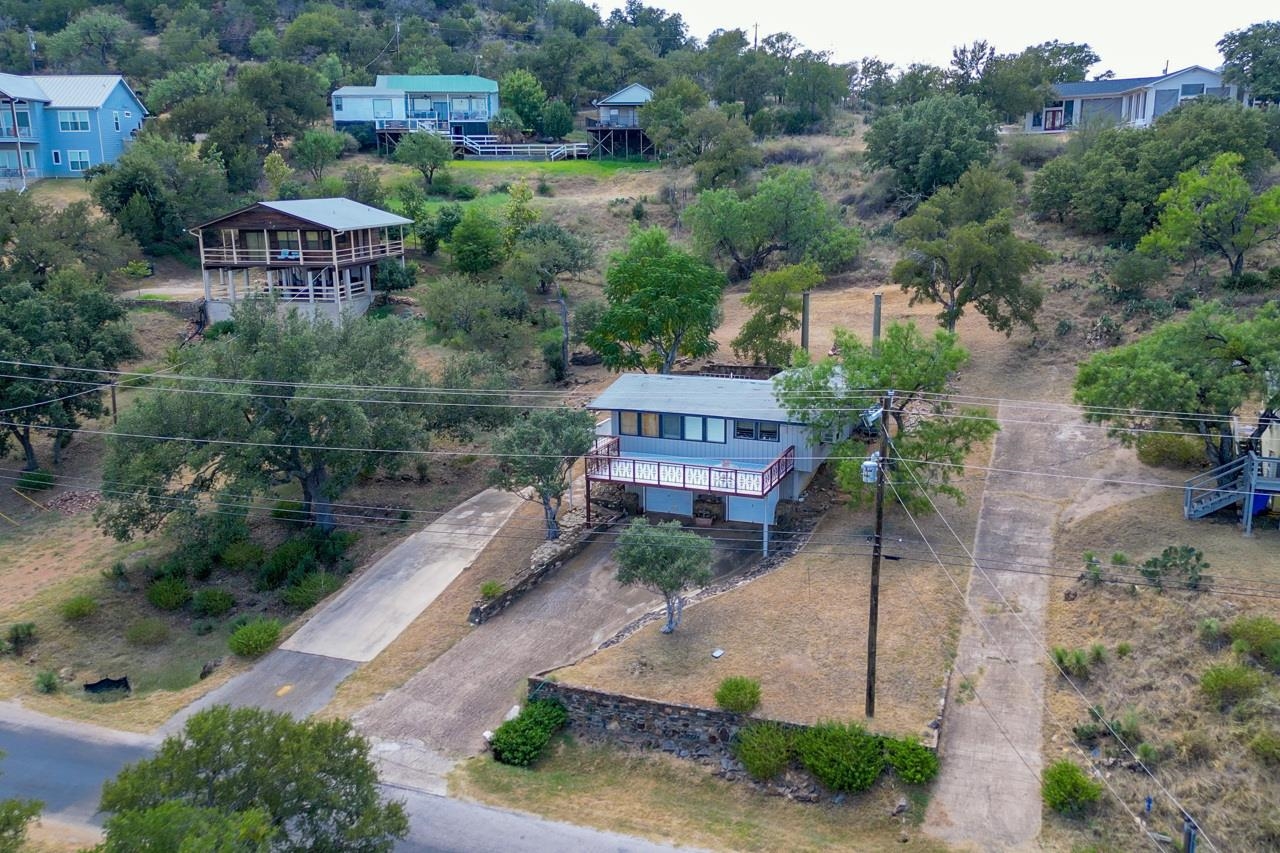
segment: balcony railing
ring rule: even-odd
[[[230,303],[263,298],[273,298],[284,304],[319,303],[346,303],[362,297],[371,297],[371,292],[365,282],[352,282],[348,287],[344,281],[334,285],[317,283],[310,286],[304,284],[286,284],[278,283],[271,287],[258,282],[247,288],[242,284],[236,287],[234,295],[228,285],[214,282],[209,286],[209,301]]]
[[[404,253],[403,240],[393,239],[383,243],[334,249],[270,249],[227,246],[203,247],[202,260],[204,266],[241,266],[306,267],[343,265],[392,257],[398,257]]]
[[[657,457],[625,456],[620,453],[619,439],[615,436],[600,437],[585,461],[588,479],[687,490],[705,493],[761,498],[767,495],[794,469],[795,449],[790,447],[763,469],[743,468],[731,462],[707,465]]]
[[[0,125],[0,140],[11,140],[16,138],[20,138],[26,140],[36,140],[37,138],[34,128],[26,127],[19,127],[16,135],[13,126],[9,125]]]

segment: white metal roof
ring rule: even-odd
[[[383,210],[344,198],[330,198],[271,201],[259,202],[263,206],[294,217],[305,220],[335,231],[346,231],[355,229],[413,224],[411,220]]]
[[[630,373],[621,375],[589,405],[590,409],[611,411],[628,410],[725,417],[795,423],[775,398],[773,381],[767,380],[733,379],[692,375],[670,375]]]
[[[654,93],[647,87],[638,83],[632,83],[620,90],[594,103],[598,106],[618,106],[641,105],[650,102]]]
[[[0,73],[0,93],[17,100],[48,102],[50,98],[35,82],[33,78],[10,74]]]
[[[124,81],[120,75],[50,75],[29,78],[45,92],[52,108],[92,108],[101,107],[116,86]]]

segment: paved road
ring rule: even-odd
[[[940,744],[941,770],[926,816],[925,832],[947,842],[976,845],[985,850],[1036,850],[1041,823],[1040,773],[1044,692],[1044,622],[1049,582],[1045,576],[988,569],[972,572],[967,597],[968,614],[961,635]],[[1027,409],[1004,403],[1000,410],[1001,427],[994,444],[992,466],[981,505],[974,553],[978,566],[1052,565],[1054,532],[1059,516],[1085,484],[1084,480],[1000,472],[1017,470],[1086,475],[1097,465],[1087,460],[1092,453],[1110,452],[1070,409]],[[978,698],[964,702],[956,701],[956,691],[963,677],[971,679]]]
[[[616,570],[610,558],[612,538],[593,543],[557,573],[496,618],[479,626],[400,688],[390,692],[354,716],[357,726],[400,762],[408,764],[407,753],[425,756],[437,753],[451,759],[474,754],[483,747],[482,732],[499,724],[508,710],[523,698],[523,685],[529,675],[579,659],[626,624],[661,603],[651,592],[635,587],[621,587],[614,578]],[[395,768],[383,765],[384,778],[396,778]],[[414,784],[421,788],[425,783],[420,777]],[[403,748],[398,755],[391,743]]]
[[[259,707],[304,717],[326,706],[343,680],[387,647],[476,557],[513,514],[522,499],[512,494],[490,489],[471,498],[394,547],[321,608],[283,644],[252,669],[223,684],[180,712],[163,726],[162,732],[177,732],[192,713],[215,704]]]
[[[0,703],[0,747],[6,755],[0,766],[0,799],[15,797],[38,799],[45,803],[44,819],[76,826],[101,824],[96,814],[103,782],[115,776],[124,765],[149,756],[158,741],[153,737],[120,732],[65,720],[50,718],[25,710],[13,702]]]

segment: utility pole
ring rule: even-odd
[[[753,50],[758,52],[758,23],[754,24],[753,43]]]
[[[26,29],[26,34],[28,39],[32,74],[36,74],[36,58],[37,46],[34,32],[29,25]]]
[[[810,308],[810,291],[807,289],[802,292],[801,348],[808,354],[809,350]]]
[[[874,718],[875,699],[879,582],[883,543],[884,491],[889,449],[889,441],[887,421],[893,399],[893,390],[888,390],[882,402],[879,416],[880,446],[875,463],[876,498],[875,503],[875,529],[871,565],[865,713],[868,718]]]
[[[882,292],[878,291],[873,294],[872,344],[872,356],[878,354],[879,345],[881,334]]]

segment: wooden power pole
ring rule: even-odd
[[[870,586],[865,713],[868,718],[874,717],[875,703],[878,610],[880,568],[883,551],[883,528],[885,483],[889,454],[888,419],[894,391],[889,390],[882,402],[879,418],[880,446],[875,465],[876,496],[875,501],[875,529],[872,554]]]

